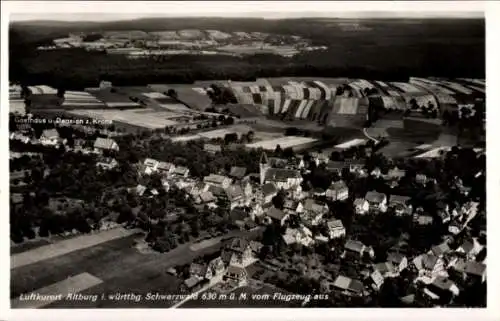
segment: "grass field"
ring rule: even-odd
[[[245,145],[249,148],[262,148],[268,150],[274,150],[278,144],[283,149],[291,147],[295,147],[300,145],[312,143],[318,140],[308,137],[290,136],[281,137],[269,140],[262,141]]]
[[[44,260],[67,254],[79,250],[106,242],[114,239],[126,237],[137,233],[139,230],[128,230],[119,228],[94,234],[80,236],[53,244],[42,246],[32,250],[16,254],[11,256],[11,269],[13,269],[38,262]]]
[[[10,247],[10,249],[11,255],[18,254],[27,251],[46,245],[51,244],[50,240],[42,239],[41,239],[33,241],[29,240],[30,241],[24,241],[23,243],[19,244],[15,244]]]
[[[91,110],[74,110],[68,111],[68,114],[75,116],[89,117],[97,119],[101,119],[107,121],[111,121],[122,122],[141,127],[153,129],[164,128],[165,126],[169,126],[177,124],[177,122],[166,118],[173,114],[171,113],[162,114],[162,112],[152,113],[140,113],[136,110],[101,110],[93,109]],[[144,111],[140,109],[139,111]]]
[[[81,294],[97,294],[128,293],[133,292],[145,296],[148,292],[171,293],[178,293],[178,287],[181,281],[166,273],[167,269],[178,265],[189,264],[197,257],[213,253],[221,249],[223,237],[218,238],[214,245],[205,246],[194,251],[190,249],[190,244],[184,244],[167,253],[154,253],[142,254],[135,247],[135,239],[139,236],[134,235],[117,239],[32,264],[16,268],[11,270],[11,298],[16,298],[22,293],[28,293],[63,280],[70,276],[85,272],[90,273],[104,282],[86,290]],[[46,307],[66,307],[99,308],[122,307],[168,307],[176,302],[146,301],[133,302],[106,300],[96,302],[87,301],[69,302],[61,301],[50,304]],[[251,238],[260,232],[232,231],[224,237],[245,236]]]
[[[61,295],[64,297],[71,293],[78,293],[101,283],[103,281],[88,273],[82,273],[75,276],[73,276],[64,280],[36,290],[31,293],[42,295],[55,295],[53,296]],[[12,308],[41,308],[54,302],[58,299],[44,300],[26,300],[18,298],[11,301]],[[74,301],[69,301],[73,303]]]

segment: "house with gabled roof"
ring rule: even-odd
[[[308,247],[313,245],[314,243],[313,235],[311,231],[306,227],[302,225],[300,227],[295,229],[293,228],[287,228],[285,232],[282,237],[284,242],[288,245],[295,244],[299,244]]]
[[[330,160],[330,155],[327,153],[321,152],[312,152],[309,154],[313,161],[315,162],[316,166],[318,166],[321,164],[325,164],[329,162]]]
[[[157,168],[159,164],[159,161],[150,158],[146,158],[143,164],[145,168],[144,171],[145,175],[149,175],[157,171]]]
[[[246,201],[244,193],[240,185],[234,184],[226,188],[225,190],[227,201],[228,199],[230,209],[237,208],[235,207],[247,205],[247,201]]]
[[[374,253],[373,248],[369,247],[368,247],[361,242],[356,240],[347,240],[344,246],[344,251],[342,255],[342,257],[350,257],[360,259],[364,254],[368,254],[370,257],[374,257]]]
[[[453,296],[455,297],[459,295],[460,291],[456,284],[452,281],[446,277],[442,276],[438,276],[433,279],[431,283],[427,285],[427,289],[437,296],[442,300],[447,298],[448,302]]]
[[[268,183],[270,182],[275,184],[278,189],[282,189],[287,190],[300,185],[302,183],[303,179],[299,171],[290,169],[272,168],[268,168],[265,174],[265,182]]]
[[[304,203],[303,210],[302,214],[300,212],[300,217],[303,223],[307,226],[316,226],[320,225],[323,220],[324,216],[328,213],[329,209],[326,204],[323,205],[318,203],[312,199],[307,199]]]
[[[365,164],[363,160],[357,159],[345,159],[344,162],[348,167],[350,172],[353,173],[361,174],[365,174],[364,168]]]
[[[265,212],[266,216],[270,218],[273,221],[277,222],[282,225],[284,225],[286,221],[289,217],[289,214],[287,214],[283,211],[273,206],[272,206]]]
[[[206,143],[208,144],[204,144],[203,148],[204,150],[205,151],[212,154],[215,154],[219,152],[222,152],[222,147],[220,145],[210,144]]]
[[[229,176],[233,178],[234,179],[240,180],[244,178],[246,174],[247,170],[245,167],[232,166],[230,171]]]
[[[207,268],[205,278],[209,280],[213,280],[215,282],[219,281],[226,272],[227,270],[226,266],[223,261],[221,257],[217,257],[209,262],[207,266]]]
[[[303,205],[301,201],[298,201],[287,199],[284,204],[283,209],[286,212],[292,214],[302,213],[303,211]]]
[[[182,166],[178,166],[174,168],[173,175],[178,176],[176,177],[180,177],[187,178],[189,175],[189,168]]]
[[[406,170],[402,170],[397,167],[394,168],[389,170],[386,176],[384,177],[388,180],[393,180],[398,181],[403,178],[406,174]]]
[[[340,176],[342,175],[342,170],[347,167],[345,163],[340,161],[328,161],[326,164],[325,169],[330,172],[334,173]]]
[[[447,242],[444,242],[440,244],[432,247],[430,251],[430,253],[437,257],[443,258],[441,257],[443,257],[451,252],[451,250]]]
[[[346,233],[346,230],[341,220],[331,220],[327,222],[328,234],[328,235],[330,239],[334,239],[338,238],[345,237]]]
[[[118,145],[113,139],[107,138],[98,137],[94,143],[94,151],[97,153],[101,153],[104,151],[119,151],[119,147]]]
[[[431,254],[422,254],[418,256],[413,259],[412,264],[417,270],[420,277],[424,277],[431,278],[435,277],[445,270],[444,263],[443,259],[438,257]]]
[[[395,195],[391,195],[390,197],[389,204],[389,208],[391,208],[397,216],[410,215],[412,214],[413,210],[412,206],[410,203],[411,198],[407,196]]]
[[[59,144],[63,141],[62,140],[57,130],[58,129],[53,128],[51,129],[47,129],[43,131],[41,135],[39,140],[42,145],[50,146],[54,146]]]
[[[395,268],[398,273],[400,273],[408,267],[408,260],[406,256],[400,253],[394,252],[390,253],[389,253],[387,257],[387,261],[391,263]]]
[[[195,277],[201,280],[205,278],[207,270],[207,265],[203,264],[195,263],[193,263],[190,265],[189,272],[190,277]]]
[[[483,283],[486,281],[486,264],[480,262],[472,261],[467,261],[461,260],[455,265],[454,269],[462,274],[464,280],[471,279],[479,281]]]
[[[242,286],[247,284],[249,279],[254,275],[257,270],[255,265],[242,266],[238,265],[230,265],[227,270],[222,280],[235,282],[238,286]]]
[[[114,158],[106,157],[107,158],[103,158],[96,163],[96,167],[100,168],[104,170],[110,170],[115,168],[118,166],[118,162]]]
[[[271,202],[274,197],[278,194],[278,190],[277,186],[273,183],[267,183],[263,185],[262,186],[261,190],[262,196],[262,200],[264,204],[269,203]]]
[[[399,273],[397,269],[391,262],[387,261],[388,262],[383,262],[375,264],[373,264],[373,267],[374,271],[378,271],[383,278],[390,277],[394,277],[398,275],[399,275]]]
[[[158,164],[157,169],[158,172],[163,175],[167,175],[173,173],[173,172],[175,169],[175,165],[171,163],[162,161],[161,160]]]
[[[333,285],[335,289],[339,291],[343,294],[349,296],[363,296],[365,295],[365,291],[364,286],[362,282],[358,280],[354,280],[345,276],[339,275],[335,280]]]
[[[461,256],[465,257],[468,260],[473,261],[475,260],[477,255],[484,249],[484,246],[480,244],[476,238],[472,238],[472,239],[464,241],[456,250],[455,252]]]
[[[336,181],[338,182],[333,182],[327,190],[326,193],[326,197],[334,201],[342,201],[347,199],[349,195],[349,189],[347,186],[344,181]]]
[[[424,174],[416,174],[415,179],[415,180],[418,184],[422,184],[423,185],[427,183],[428,181],[428,177]]]
[[[387,208],[387,198],[385,194],[374,191],[368,191],[365,196],[365,200],[369,203],[370,209],[371,210],[377,212],[375,211],[385,212]]]
[[[223,251],[226,253],[225,257],[230,257],[228,264],[233,265],[237,265],[246,266],[251,264],[255,261],[255,257],[253,253],[252,249],[248,240],[241,238],[233,238]]]
[[[227,188],[231,185],[232,181],[232,179],[228,177],[221,175],[215,174],[211,174],[209,175],[204,177],[203,181],[208,184],[216,186],[223,188]]]
[[[367,200],[363,198],[356,198],[353,203],[355,212],[356,214],[363,215],[368,213],[370,208],[369,204]]]
[[[209,191],[204,191],[199,194],[196,200],[196,203],[199,204],[207,205],[209,207],[215,208],[216,206],[216,202],[217,198]]]

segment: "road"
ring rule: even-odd
[[[371,140],[376,144],[378,144],[379,141],[371,136],[367,133],[367,128],[363,128],[363,133],[365,136],[366,137]]]

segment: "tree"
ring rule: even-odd
[[[246,135],[248,143],[251,143],[253,141],[254,137],[255,136],[253,131],[251,130],[249,131],[248,131],[247,135]]]
[[[274,153],[280,155],[282,152],[281,146],[278,144],[275,149]]]
[[[171,88],[172,89],[168,89],[167,93],[167,97],[168,96],[172,98],[176,99],[178,98],[178,94],[176,90]]]
[[[280,190],[277,194],[277,195],[273,197],[272,202],[274,206],[275,207],[281,210],[283,210],[286,198],[286,194],[284,190]]]

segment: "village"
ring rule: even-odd
[[[484,200],[480,188],[484,188],[484,151],[455,147],[434,159],[421,159],[417,162],[380,156],[379,143],[371,140],[346,150],[331,151],[311,150],[298,153],[282,150],[278,145],[275,151],[239,152],[245,155],[253,155],[253,171],[243,166],[223,166],[205,175],[192,173],[194,164],[177,159],[156,159],[152,156],[138,159],[135,164],[127,164],[127,169],[137,176],[137,185],[123,187],[126,194],[144,203],[156,204],[164,199],[176,197],[181,199],[162,213],[138,207],[102,217],[91,229],[107,230],[122,227],[144,229],[147,235],[143,247],[162,253],[172,251],[184,241],[193,242],[190,249],[209,247],[220,241],[220,250],[196,258],[191,262],[169,267],[166,272],[182,281],[177,290],[187,294],[197,294],[197,299],[178,300],[173,305],[183,307],[192,304],[223,306],[220,300],[202,300],[214,293],[249,293],[258,289],[272,298],[275,292],[294,294],[323,294],[320,300],[301,299],[294,303],[300,306],[460,306],[482,301],[477,294],[486,284],[486,240]],[[30,124],[24,123],[11,133],[11,140],[23,145],[42,146],[42,152],[11,153],[11,159],[42,157],[49,150],[59,153],[84,155],[92,158],[98,175],[123,171],[123,152],[134,148],[131,142],[127,147],[122,136],[97,137],[94,141],[76,140],[69,147],[67,139],[63,139],[56,128],[43,130],[39,139],[32,139]],[[188,149],[201,145],[200,153],[211,159],[226,158],[232,151],[214,140],[201,142],[169,142],[171,148]],[[25,207],[28,193],[21,182],[31,175],[29,169],[11,171],[11,206]],[[454,174],[451,166],[448,170],[443,164],[460,164],[464,159],[473,160],[468,168]],[[222,221],[216,221],[209,228],[200,216],[220,215]],[[169,225],[172,220],[191,227],[191,235]],[[247,236],[224,237],[232,231],[243,231]],[[51,175],[51,169],[46,169],[41,180]],[[226,228],[213,227],[223,221]],[[272,304],[264,300],[258,304]]]

